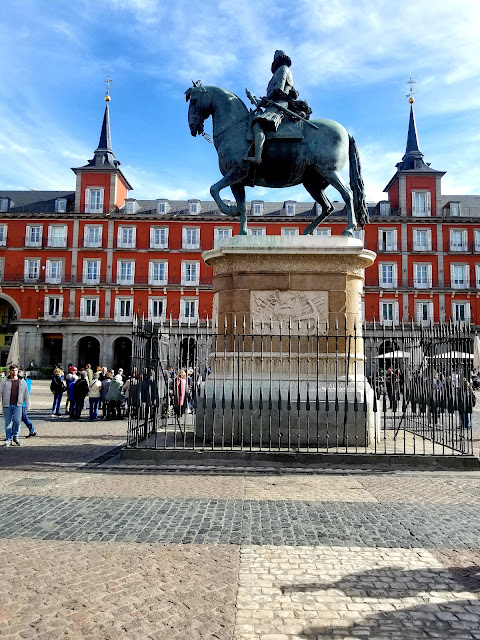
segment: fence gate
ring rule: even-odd
[[[206,322],[183,327],[136,320],[134,326],[127,446],[135,448],[307,452],[444,455],[473,455],[471,416],[476,397],[472,388],[473,336],[468,326],[445,325],[427,328],[414,326],[370,329],[370,335],[362,328],[350,335],[343,331],[313,324],[305,326],[241,326],[228,333]]]

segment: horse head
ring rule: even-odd
[[[187,102],[190,101],[188,117],[189,126],[192,136],[201,135],[204,130],[204,122],[212,113],[212,106],[211,99],[206,88],[202,85],[201,81],[193,82],[193,87],[189,88],[185,93]]]

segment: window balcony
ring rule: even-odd
[[[409,288],[429,290],[429,289],[438,288],[438,280],[431,279],[427,279],[427,282],[416,278],[408,279],[408,286]]]
[[[416,253],[429,253],[436,250],[435,243],[431,240],[425,244],[420,244],[414,241],[409,243],[409,251]]]
[[[465,242],[461,243],[449,242],[449,251],[453,253],[468,253],[469,251],[469,243]]]
[[[105,248],[105,243],[104,245],[103,237],[101,240],[95,241],[83,239],[81,243],[81,247],[84,248]]]
[[[380,241],[378,242],[377,243],[377,252],[386,252],[386,253],[399,251],[398,247],[396,242],[392,243],[387,243]]]

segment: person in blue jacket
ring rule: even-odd
[[[27,414],[26,405],[23,401],[22,408],[22,421],[27,427],[29,432],[26,438],[33,437],[37,435],[37,433],[32,423]],[[24,379],[26,383],[29,394],[31,394],[32,381],[31,378],[25,376]]]

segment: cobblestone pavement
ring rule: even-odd
[[[8,639],[177,640],[361,640],[425,640],[429,639],[480,640],[480,472],[326,470],[291,472],[192,469],[188,471],[121,468],[118,462],[98,464],[98,459],[123,442],[126,422],[73,422],[48,418],[48,385],[35,382],[33,419],[40,436],[23,440],[20,448],[0,449],[0,637]]]

